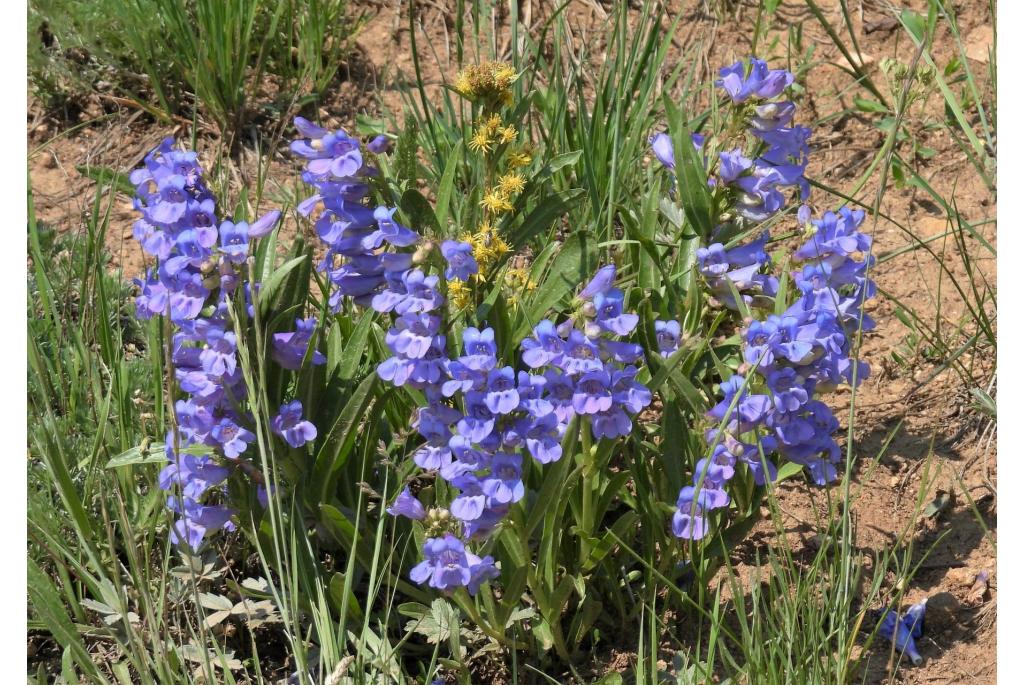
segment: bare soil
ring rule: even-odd
[[[862,357],[871,364],[872,376],[858,389],[855,426],[856,481],[862,492],[856,501],[857,541],[869,561],[874,551],[888,548],[906,528],[913,533],[915,559],[925,559],[905,590],[904,606],[939,593],[949,609],[929,623],[919,647],[926,660],[920,667],[903,665],[892,675],[887,668],[887,653],[878,648],[868,661],[866,683],[995,683],[997,578],[995,574],[996,494],[995,426],[975,410],[964,378],[949,370],[934,375],[939,367],[912,345],[902,354],[914,363],[897,364],[892,353],[907,344],[907,329],[896,319],[894,300],[950,334],[964,318],[964,304],[950,285],[953,278],[966,288],[970,282],[951,236],[929,243],[946,268],[920,250],[894,256],[876,269],[873,277],[888,297],[879,297],[867,308],[879,326],[863,338]],[[126,172],[139,164],[144,154],[167,135],[182,135],[182,125],[161,125],[143,113],[97,97],[83,101],[75,122],[31,103],[28,114],[29,168],[38,218],[62,231],[83,231],[96,185],[78,169],[95,164]],[[852,87],[846,61],[802,1],[782,2],[761,57],[784,59],[788,29],[802,22],[804,46],[814,45],[815,68],[810,71],[801,108],[801,124],[822,118],[827,122],[815,128],[810,177],[847,192],[867,169],[885,137],[865,115],[829,117],[865,94]],[[380,116],[401,111],[401,88],[414,74],[406,3],[358,2],[371,17],[331,99],[319,112],[328,122],[350,126],[358,113]],[[995,201],[957,145],[941,127],[926,134],[936,155],[916,162],[917,170],[970,221],[994,220],[978,231],[995,246]],[[671,2],[670,17],[684,14],[674,57],[695,40],[702,40],[707,65],[727,64],[747,55],[755,13],[753,2],[727,3],[733,8],[722,18],[707,12],[706,2]],[[921,240],[945,233],[948,228],[936,203],[919,189],[895,187],[890,179],[877,215],[866,220],[877,257],[897,252],[913,242],[901,225]],[[883,1],[849,2],[864,68],[882,85],[879,63],[887,57],[911,63],[915,50]],[[455,70],[451,47],[452,13],[441,3],[416,3],[417,40],[428,93],[436,93]],[[790,543],[797,549],[813,550],[812,524],[826,509],[825,493],[786,482],[779,488]],[[105,239],[113,268],[132,278],[144,271],[143,256],[131,237],[132,207],[127,196],[110,198],[111,225]],[[983,82],[992,34],[986,1],[954,2],[972,68]],[[602,33],[613,3],[577,0],[566,10],[599,61]],[[984,387],[995,374],[993,357],[967,354],[961,359],[966,372]],[[242,152],[225,173],[229,189],[254,176],[254,155]],[[943,493],[952,493],[952,504],[935,516],[915,520],[918,498],[928,503]],[[199,136],[199,154],[207,169],[222,150],[215,132]],[[523,16],[533,29],[552,11],[550,2],[523,2]],[[995,257],[980,249],[972,257],[981,277],[994,284]],[[921,126],[926,119],[942,120],[942,100],[936,91],[911,126]],[[286,182],[297,166],[278,150],[269,174]],[[940,69],[954,55],[955,43],[945,34],[933,47]],[[845,37],[838,1],[820,2],[830,24]],[[604,660],[606,670],[627,670],[632,656],[615,651]],[[879,191],[877,173],[855,196],[870,206]],[[987,593],[972,597],[972,588],[979,571],[991,573]],[[838,204],[818,189],[811,196],[818,212]],[[751,557],[740,548],[734,560],[742,574]],[[754,546],[772,534],[766,523],[750,539]],[[848,406],[849,394],[837,397],[836,406]],[[892,577],[887,597],[897,592],[897,579]]]

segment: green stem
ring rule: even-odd
[[[596,455],[592,445],[592,436],[589,419],[583,419],[579,425],[583,464],[582,485],[582,502],[580,560],[581,564],[585,563],[590,553],[590,545],[589,541],[592,536],[594,525],[593,517],[594,475],[596,468],[595,459]]]

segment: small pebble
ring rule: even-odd
[[[976,576],[976,572],[966,567],[951,569],[948,575],[948,577],[951,581],[960,586],[970,586],[974,584]]]
[[[941,629],[950,629],[957,624],[957,615],[960,609],[960,602],[955,596],[948,592],[940,592],[928,598],[926,613],[926,625],[932,625]]]

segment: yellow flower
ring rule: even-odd
[[[485,221],[479,227],[475,234],[463,236],[462,240],[473,246],[473,255],[478,264],[481,276],[487,274],[491,269],[510,249],[508,243],[495,232],[490,223]]]
[[[495,64],[493,77],[496,87],[500,90],[508,89],[515,81],[517,77],[517,73],[511,65],[505,64]]]
[[[507,196],[515,195],[522,192],[525,187],[525,180],[522,175],[515,173],[509,173],[499,178],[498,185],[498,189]]]
[[[454,89],[464,97],[471,98],[473,94],[473,85],[468,73],[464,70],[458,74],[454,84]]]
[[[461,309],[469,305],[470,301],[470,289],[464,281],[458,280],[453,280],[448,282],[448,292],[449,298],[456,308]]]
[[[508,144],[514,141],[517,136],[517,132],[514,126],[509,125],[502,128],[498,131],[498,140],[500,144]]]
[[[483,122],[482,126],[486,128],[491,136],[498,133],[502,126],[503,122],[500,116],[496,114],[492,114]]]
[[[500,190],[495,188],[488,191],[479,204],[493,214],[499,214],[505,212],[511,211],[513,208],[507,197]]]
[[[496,259],[500,258],[510,251],[510,247],[506,241],[501,236],[493,235],[490,246],[490,250]]]
[[[511,101],[511,86],[518,77],[517,72],[508,64],[492,62],[486,62],[478,65],[471,65],[458,74],[455,80],[455,89],[462,95],[470,100],[487,99],[505,104]]]
[[[512,170],[529,165],[532,160],[530,153],[524,150],[511,153],[508,157],[507,164],[509,169]]]
[[[473,136],[469,142],[469,147],[473,150],[480,152],[487,153],[491,151],[491,141],[489,133],[485,128],[481,127],[475,131]]]

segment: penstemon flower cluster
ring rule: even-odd
[[[672,523],[673,532],[682,539],[704,539],[712,529],[708,514],[731,503],[726,487],[742,463],[759,486],[776,478],[775,456],[803,465],[819,486],[835,480],[842,453],[833,436],[839,425],[829,406],[816,397],[843,384],[854,385],[868,376],[867,364],[852,359],[852,342],[859,330],[870,330],[874,324],[861,310],[864,301],[875,293],[867,274],[872,257],[855,258],[870,250],[871,238],[858,231],[865,213],[844,208],[811,222],[809,208],[801,206],[797,217],[808,240],[791,255],[803,268],[791,274],[799,295],[781,315],[761,314],[781,296],[778,279],[766,271],[772,262],[765,249],[770,235],[765,230],[753,241],[728,249],[719,241],[697,250],[698,267],[711,296],[726,307],[747,313],[741,330],[743,361],[739,373],[720,383],[721,400],[706,414],[714,423],[705,433],[711,454],[696,464],[692,484],[681,489]],[[767,220],[785,208],[786,199],[779,188],[796,186],[803,201],[810,190],[803,174],[807,164],[809,129],[791,125],[795,104],[777,99],[794,80],[789,71],[769,69],[764,62],[755,58],[722,69],[716,85],[729,95],[731,122],[723,135],[724,143],[739,135],[752,153],[740,147],[718,153],[717,173],[708,182],[724,210],[715,236],[735,234],[745,226]],[[679,347],[680,326],[675,320],[655,323],[659,348],[666,357]],[[662,132],[651,138],[652,152],[666,167],[674,167],[672,140]],[[703,150],[708,140],[696,135],[692,144]]]
[[[198,549],[208,535],[220,529],[233,530],[236,511],[228,501],[226,482],[238,472],[255,484],[258,501],[266,507],[267,490],[264,475],[248,456],[254,438],[252,418],[245,409],[247,390],[238,358],[238,337],[248,333],[237,329],[231,308],[240,290],[250,317],[253,313],[253,294],[260,286],[250,280],[246,266],[251,242],[271,233],[281,214],[273,210],[251,224],[218,219],[215,197],[206,185],[195,152],[175,150],[169,137],[145,157],[144,165],[129,176],[137,191],[134,206],[141,215],[132,230],[145,253],[159,261],[142,280],[135,280],[141,291],[135,301],[139,319],[165,315],[173,327],[170,357],[178,387],[186,396],[174,405],[176,428],[169,431],[164,445],[169,464],[159,473],[159,487],[168,492],[167,507],[178,517],[171,531],[172,541]],[[302,404],[293,400],[273,419],[272,429],[295,448],[315,439],[316,428],[302,417]],[[305,354],[314,320],[301,322],[297,332],[278,334],[273,341],[274,359],[286,368],[297,368],[294,362]]]
[[[366,174],[360,164],[343,165],[341,159],[353,157],[353,149],[336,143],[345,133],[312,128],[306,121],[296,121],[300,131],[314,137],[292,144],[295,150],[310,160],[303,177],[319,189],[305,208],[322,199],[325,209],[316,222],[317,232],[328,244],[327,268],[335,288],[330,300],[337,308],[343,295],[394,318],[384,340],[392,356],[377,365],[377,376],[396,387],[409,386],[422,392],[426,404],[417,409],[413,427],[424,441],[410,457],[418,467],[435,473],[456,492],[447,507],[427,508],[405,487],[387,512],[422,522],[426,535],[422,561],[411,570],[411,579],[449,593],[463,586],[472,594],[499,572],[492,557],[475,555],[466,544],[487,538],[525,495],[523,460],[526,456],[543,465],[562,458],[561,442],[574,417],[581,416],[596,439],[624,436],[632,430],[632,418],[652,401],[649,390],[635,380],[642,347],[616,338],[632,333],[639,317],[623,312],[624,294],[613,286],[615,266],[604,267],[579,295],[575,317],[562,322],[542,321],[522,344],[522,360],[528,370],[501,363],[493,328],[464,327],[461,354],[448,350],[446,300],[441,291],[440,275],[425,273],[432,246],[410,229],[393,221],[394,210],[380,207],[373,211],[356,204],[362,195],[327,201],[336,187],[356,188],[357,178],[339,176],[336,171]],[[471,243],[449,240],[441,244],[445,283],[464,282],[480,273]]]
[[[526,268],[503,262],[511,249],[495,226],[526,186],[520,171],[531,159],[525,147],[514,147],[519,133],[499,115],[517,75],[510,68],[487,64],[460,80],[460,92],[482,109],[471,147],[487,161],[483,217],[475,231],[436,245],[396,219],[397,208],[373,203],[371,186],[389,139],[381,136],[369,143],[298,117],[291,150],[305,162],[302,177],[316,192],[298,205],[327,249],[318,267],[329,283],[326,306],[338,313],[347,301],[388,316],[387,356],[374,370],[381,380],[422,400],[410,424],[419,437],[409,460],[446,484],[431,507],[405,486],[386,511],[410,519],[425,533],[421,561],[409,572],[412,580],[450,594],[464,587],[471,595],[500,574],[497,562],[485,553],[487,542],[525,495],[524,470],[563,459],[563,445],[581,431],[584,444],[627,437],[653,396],[644,384],[643,347],[631,341],[640,319],[628,310],[613,264],[601,267],[577,294],[566,317],[541,320],[522,341],[500,340],[485,321],[466,321],[483,286],[503,265],[527,293],[534,285]],[[854,386],[868,374],[867,365],[855,359],[855,336],[874,325],[861,309],[875,289],[869,278],[871,239],[860,231],[865,213],[844,208],[813,220],[806,205],[796,213],[805,240],[788,260],[796,266],[784,289],[767,251],[771,235],[757,226],[785,211],[789,194],[806,201],[809,129],[793,124],[796,106],[783,97],[794,76],[754,58],[722,69],[716,85],[725,92],[726,124],[718,135],[693,134],[689,141],[711,169],[708,185],[717,224],[696,252],[696,266],[711,305],[734,311],[742,361],[736,374],[719,383],[720,400],[707,413],[706,456],[695,464],[692,481],[679,492],[670,529],[683,540],[700,540],[715,531],[716,516],[732,504],[737,472],[760,487],[777,479],[780,458],[803,466],[818,485],[836,480],[842,453],[833,436],[840,424],[820,396],[842,385]],[[271,212],[252,224],[221,217],[193,152],[175,151],[169,138],[130,177],[137,189],[135,236],[157,263],[140,282],[139,317],[165,316],[173,329],[169,355],[181,396],[175,403],[175,425],[166,438],[167,463],[158,480],[176,517],[171,539],[196,549],[217,529],[233,529],[238,507],[229,497],[228,483],[239,477],[267,507],[267,481],[253,457],[257,423],[251,413],[238,348],[252,338],[260,291],[250,268],[252,246],[278,224],[280,213]],[[290,372],[328,361],[314,346],[319,321],[299,315],[293,329],[269,334],[269,361]],[[284,399],[266,428],[290,449],[300,449],[318,439],[300,401]],[[679,351],[684,334],[679,320],[654,321],[657,350],[666,359]],[[654,155],[669,169],[675,165],[673,140],[661,132],[650,139]]]

